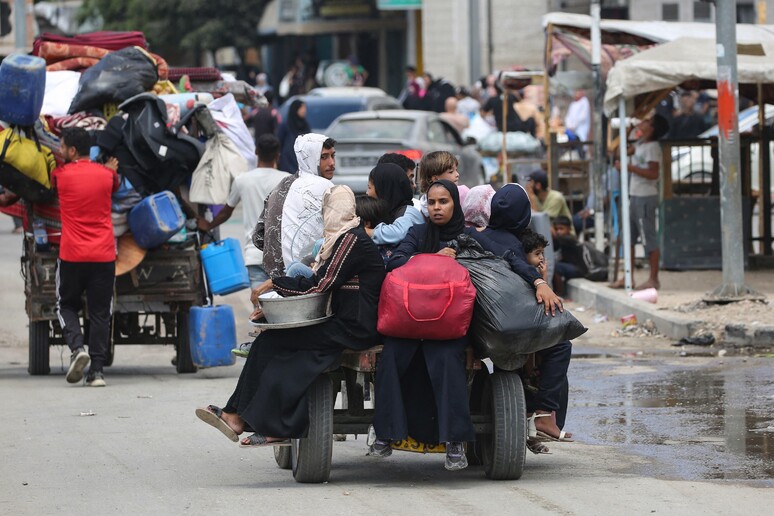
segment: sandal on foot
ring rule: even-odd
[[[535,419],[541,417],[549,417],[552,415],[550,413],[546,413],[540,414],[534,413],[533,415],[528,417],[528,439],[538,442],[552,441],[556,439],[550,438],[546,439],[543,435],[538,435],[544,433],[537,431],[536,426]]]
[[[574,442],[574,440],[566,436],[567,432],[561,430],[558,438],[552,436],[542,431],[536,431],[536,438],[544,441],[555,442]]]
[[[237,432],[232,429],[225,420],[222,419],[223,410],[215,405],[210,405],[205,408],[197,408],[195,412],[198,418],[217,429],[233,442],[237,442],[239,440]]]
[[[561,430],[558,438],[550,435],[545,432],[536,429],[535,419],[539,417],[548,417],[553,415],[549,413],[538,414],[536,413],[528,418],[529,426],[529,430],[528,437],[534,440],[544,442],[574,442],[571,438],[567,437],[568,433],[562,430]]]
[[[551,454],[549,449],[542,441],[531,438],[527,440],[527,448],[533,453],[537,455],[542,454]]]
[[[245,448],[252,448],[274,446],[290,446],[291,444],[289,439],[270,441],[265,436],[255,433],[240,441],[240,447]],[[246,440],[248,444],[244,444]]]

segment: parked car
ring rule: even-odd
[[[305,95],[294,96],[285,101],[278,110],[282,120],[286,118],[290,104],[297,99],[303,100],[307,106],[307,119],[313,132],[324,134],[334,119],[343,114],[354,112],[376,110],[401,109],[402,107],[398,100],[377,88],[355,87],[334,87],[329,88],[315,88]]]
[[[711,187],[713,163],[711,147],[708,143],[703,145],[680,145],[671,147],[672,167],[672,180],[679,191],[695,193],[709,193]],[[758,127],[758,106],[754,106],[739,112],[739,134],[750,133]],[[758,142],[751,142],[750,147],[752,169],[751,186],[752,190],[759,190],[759,176],[758,172],[759,146]],[[717,125],[696,136],[698,140],[706,140],[718,137],[719,133]],[[774,105],[765,105],[765,122],[767,126],[774,123]],[[774,163],[774,152],[770,151],[772,163]],[[771,191],[774,195],[774,183]]]
[[[443,150],[453,153],[459,161],[460,183],[470,186],[482,184],[485,178],[481,157],[473,144],[465,144],[458,132],[433,112],[405,110],[389,110],[351,113],[340,116],[331,125],[326,134],[337,141],[336,149],[337,163],[333,183],[349,185],[357,194],[367,191],[368,175],[382,154],[389,152],[400,152],[419,162],[424,153]]]

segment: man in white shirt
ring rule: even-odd
[[[668,133],[669,127],[668,122],[661,116],[657,114],[652,117],[644,120],[637,126],[641,134],[640,139],[629,150],[630,157],[628,167],[631,176],[629,185],[630,207],[630,221],[632,236],[632,248],[631,257],[634,258],[634,244],[639,238],[644,248],[649,264],[649,279],[636,287],[637,291],[650,288],[660,289],[658,274],[660,262],[660,250],[657,231],[657,210],[659,202],[659,188],[658,184],[662,155],[661,147],[658,140]],[[621,289],[624,283],[622,279],[610,286]],[[614,166],[620,170],[620,163],[617,159]],[[631,271],[635,270],[632,262]]]
[[[211,223],[199,218],[198,227],[204,231],[209,231],[230,219],[235,208],[241,201],[243,205],[243,225],[245,234],[244,249],[245,263],[247,267],[252,288],[256,287],[269,278],[263,268],[263,253],[252,244],[252,233],[263,210],[265,200],[277,185],[287,174],[276,169],[280,147],[279,141],[274,135],[266,134],[258,138],[256,146],[258,157],[258,168],[240,174],[233,182],[227,202]]]

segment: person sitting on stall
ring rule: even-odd
[[[412,438],[425,443],[446,443],[446,470],[462,470],[468,466],[463,443],[474,440],[475,436],[468,404],[465,350],[468,344],[468,337],[451,340],[418,340],[383,336],[384,345],[375,381],[376,402],[373,424],[377,439],[369,448],[369,456],[386,457],[392,454],[391,442]],[[458,236],[464,232],[465,224],[456,186],[452,181],[442,180],[432,184],[427,190],[430,218],[428,223],[411,227],[405,239],[393,253],[385,268],[390,271],[407,263],[412,256],[421,253],[434,253],[454,258],[456,254],[452,247]]]
[[[216,428],[234,442],[248,427],[256,433],[241,440],[241,446],[248,447],[287,444],[289,438],[302,438],[308,427],[308,390],[319,375],[336,363],[344,349],[362,350],[373,346],[377,340],[377,305],[385,273],[383,262],[374,243],[363,230],[355,213],[355,196],[347,186],[333,186],[323,196],[324,241],[313,277],[280,277],[268,280],[251,292],[251,301],[256,304],[260,296],[272,289],[284,296],[331,292],[333,317],[318,325],[262,332],[254,341],[235,389],[223,408],[213,405],[196,409],[197,417]],[[259,319],[263,316],[259,306],[250,319]]]
[[[493,196],[489,225],[486,230],[479,232],[472,228],[468,228],[466,233],[474,238],[485,250],[503,258],[508,263],[512,270],[535,288],[537,302],[545,304],[545,313],[555,315],[557,310],[563,311],[562,299],[556,295],[536,267],[528,263],[523,241],[531,219],[531,209],[528,194],[522,186],[517,184],[507,184]],[[564,432],[557,426],[556,413],[560,408],[561,390],[569,364],[572,343],[566,341],[544,350],[543,367],[547,372],[541,372],[541,378],[536,397],[536,407],[530,415],[530,425],[535,427],[531,432],[550,440],[569,440],[571,435]]]

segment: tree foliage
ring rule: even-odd
[[[191,50],[196,51],[202,49],[213,50],[218,48],[232,46],[242,49],[255,45],[257,38],[257,28],[268,0],[84,0],[79,16],[81,20],[100,19],[104,30],[141,30],[153,48],[160,51],[164,49]]]

